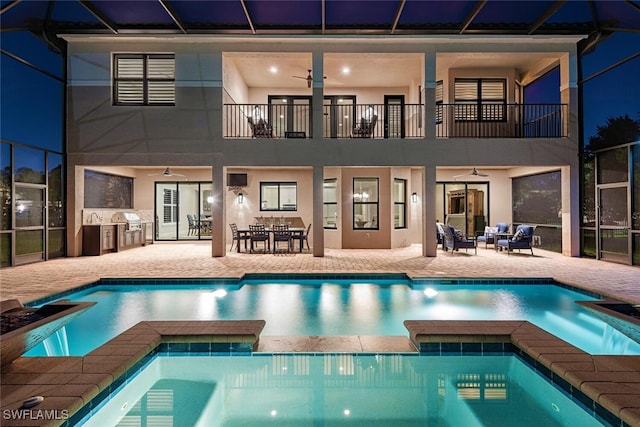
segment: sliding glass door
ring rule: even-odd
[[[204,240],[211,239],[212,231],[212,184],[207,182],[157,182],[155,189],[155,220],[156,240],[165,240],[169,241],[182,240]]]

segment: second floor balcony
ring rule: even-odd
[[[322,109],[322,138],[342,139],[352,138],[387,139],[421,139],[430,134],[442,139],[461,138],[560,138],[568,136],[568,105],[562,104],[455,103],[451,104],[438,103],[431,110],[433,114],[428,114],[424,104],[406,104],[399,102],[386,102],[382,104],[356,104],[346,99],[339,102],[325,102]],[[274,102],[267,104],[225,104],[223,111],[224,138],[249,139],[255,138],[284,139],[299,138],[304,139],[313,137],[313,111],[310,98],[301,102]],[[426,131],[429,126],[435,128],[430,132]]]

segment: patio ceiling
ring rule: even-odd
[[[590,34],[598,32],[629,31],[640,32],[640,2],[629,0],[589,1],[585,0],[561,1],[539,0],[535,1],[441,0],[235,0],[141,0],[121,1],[99,0],[3,0],[1,4],[2,32],[27,29],[38,34],[83,33],[149,33],[154,32],[196,34],[222,33],[231,34],[377,34],[385,35],[401,34],[537,34]]]

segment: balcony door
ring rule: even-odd
[[[404,121],[404,95],[384,95],[384,139],[397,139],[405,137]]]
[[[311,106],[312,98],[309,96],[290,96],[270,95],[268,99],[269,101],[269,111],[270,117],[269,121],[273,127],[274,136],[288,138],[292,137],[299,138],[308,138],[312,136],[311,115]]]
[[[354,126],[354,119],[356,111],[356,97],[351,95],[343,96],[324,96],[323,125],[323,138],[349,138]]]

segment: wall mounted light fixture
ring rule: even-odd
[[[237,196],[237,200],[238,204],[243,204],[243,193],[241,192],[239,192]]]
[[[413,192],[411,196],[412,203],[417,203],[418,197],[416,192]]]

